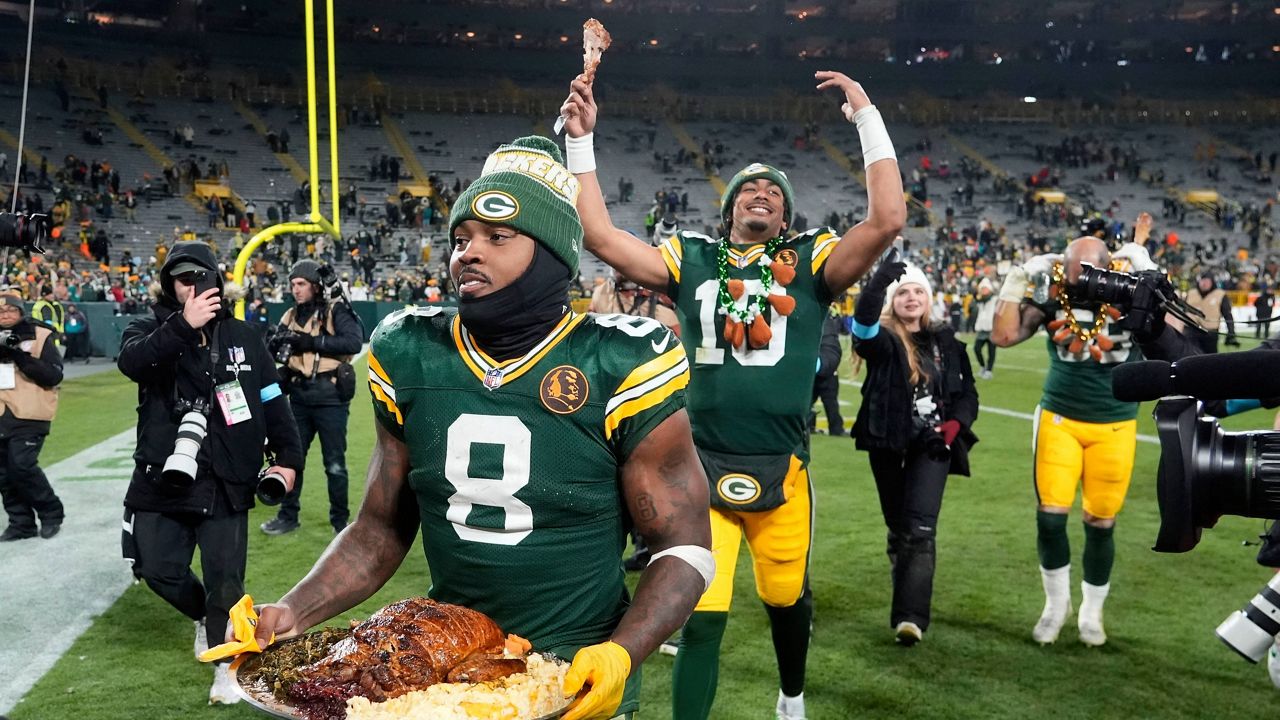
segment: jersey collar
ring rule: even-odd
[[[548,335],[523,356],[502,362],[494,360],[480,349],[461,322],[459,315],[452,319],[452,333],[456,348],[469,369],[488,389],[494,390],[518,378],[530,370],[555,346],[566,337],[585,319],[586,315],[569,311]]]
[[[758,260],[764,252],[764,244],[750,245],[740,252],[734,245],[729,244],[727,251],[728,258],[737,268],[742,269],[747,267]],[[722,241],[728,243],[728,239]]]

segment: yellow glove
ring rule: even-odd
[[[230,609],[229,618],[236,640],[213,647],[200,654],[199,658],[200,662],[210,662],[246,652],[260,653],[264,649],[258,642],[255,636],[258,615],[254,608],[251,596],[246,594]],[[267,644],[274,642],[275,638],[274,632]]]
[[[566,696],[578,694],[586,683],[590,689],[577,698],[563,716],[561,720],[607,720],[614,717],[622,701],[626,681],[631,671],[631,659],[628,652],[613,641],[581,648],[575,655],[564,681],[563,690]]]

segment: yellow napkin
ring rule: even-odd
[[[247,652],[260,653],[265,648],[259,644],[255,636],[255,631],[258,619],[251,596],[246,594],[230,609],[229,618],[236,640],[213,647],[200,654],[199,658],[200,662],[210,662]],[[274,643],[275,637],[273,632],[266,645]]]

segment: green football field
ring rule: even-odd
[[[1243,605],[1270,576],[1252,560],[1257,547],[1243,545],[1264,530],[1262,521],[1227,517],[1191,554],[1174,556],[1151,552],[1158,522],[1155,494],[1156,445],[1140,442],[1129,500],[1117,528],[1118,553],[1106,617],[1109,644],[1096,650],[1079,644],[1072,621],[1054,646],[1038,647],[1029,636],[1043,603],[1034,542],[1034,495],[1030,478],[1030,421],[1020,416],[1035,408],[1046,362],[1042,338],[1000,353],[994,378],[978,384],[984,409],[974,429],[982,440],[972,453],[973,478],[951,478],[940,521],[933,625],[923,643],[911,649],[895,646],[888,626],[889,578],[882,523],[867,461],[849,439],[815,436],[813,444],[817,520],[811,572],[816,611],[806,693],[809,718],[1276,718],[1280,697],[1263,668],[1243,661],[1218,641],[1212,631],[1223,618]],[[192,659],[192,623],[136,584],[88,629],[11,714],[13,720],[87,719],[262,718],[248,706],[206,707],[211,670]],[[715,718],[770,718],[778,686],[765,614],[755,596],[747,552],[737,568],[736,603],[725,640]],[[248,589],[258,602],[273,601],[302,577],[330,539],[323,481],[307,483],[300,531],[270,539],[256,529],[273,510],[260,508],[252,512]],[[47,465],[133,425],[134,386],[116,373],[65,383],[63,405],[42,460]],[[426,591],[430,578],[420,550],[414,550],[392,582],[344,618],[362,618],[393,600]],[[352,408],[349,461],[353,499],[360,497],[373,434],[370,405],[362,394]],[[643,718],[668,718],[671,657],[654,656],[644,664]],[[1270,428],[1272,416],[1263,410],[1230,419],[1233,429]],[[1077,511],[1071,524],[1076,604],[1079,600],[1079,556],[1083,536]],[[841,388],[846,419],[851,422],[860,396],[848,382]],[[1146,404],[1140,414],[1140,433],[1155,435]],[[313,445],[310,467],[321,468],[318,443]]]

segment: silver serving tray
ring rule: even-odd
[[[257,655],[250,653],[242,653],[230,666],[229,671],[235,683],[236,691],[245,702],[256,709],[273,717],[294,720],[302,720],[302,716],[297,708],[287,702],[277,699],[269,688],[260,683],[251,683],[239,675],[239,669]],[[527,720],[554,720],[563,716],[574,698],[567,698],[563,707],[549,714]],[[300,638],[292,638],[281,642],[290,642]],[[555,662],[564,662],[556,657]],[[545,655],[550,659],[555,656]]]

